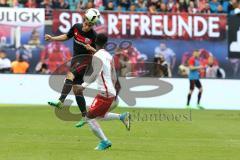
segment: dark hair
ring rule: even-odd
[[[0,53],[6,53],[5,50],[1,49],[0,48]]]
[[[106,35],[102,33],[101,33],[97,35],[96,40],[96,45],[100,47],[105,47],[103,46],[107,43],[108,39],[107,35]]]
[[[42,65],[42,69],[48,69],[48,65],[44,63]]]
[[[20,53],[18,61],[21,62],[25,61],[24,60],[22,53],[21,55]]]

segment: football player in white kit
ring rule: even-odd
[[[81,127],[88,122],[90,128],[93,132],[101,141],[95,149],[98,150],[104,150],[112,146],[112,144],[105,135],[97,121],[97,119],[106,120],[121,120],[128,130],[130,130],[130,113],[126,112],[121,114],[113,113],[109,112],[110,107],[116,99],[116,92],[115,85],[117,78],[113,60],[113,58],[110,53],[105,50],[104,48],[106,44],[108,39],[105,34],[98,34],[96,40],[96,45],[97,51],[92,47],[89,44],[86,48],[95,52],[92,59],[92,63],[93,71],[89,78],[80,85],[78,89],[82,91],[97,79],[98,93],[88,111],[85,118],[80,121],[80,122],[76,124],[76,127]]]

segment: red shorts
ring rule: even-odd
[[[109,97],[111,98],[104,97],[98,94],[95,98],[92,104],[89,109],[88,113],[89,117],[94,118],[99,117],[103,117],[108,111],[111,105],[115,98],[116,97]]]

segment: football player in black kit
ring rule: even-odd
[[[77,85],[79,85],[83,83],[83,78],[86,71],[91,62],[91,54],[94,53],[85,46],[90,45],[94,48],[95,48],[95,44],[96,32],[92,29],[96,22],[94,19],[96,18],[96,19],[100,17],[100,14],[98,10],[94,9],[90,9],[86,11],[84,15],[84,19],[82,24],[78,23],[72,26],[72,27],[67,34],[63,34],[59,36],[53,36],[46,34],[45,36],[45,40],[48,41],[64,41],[73,38],[74,43],[73,48],[74,52],[73,57],[71,63],[71,68],[69,72],[67,73],[63,88],[62,89],[61,95],[58,101],[48,102],[49,105],[59,108],[62,108],[63,106],[64,101],[70,92],[72,88],[76,98],[77,103],[81,112],[82,112],[82,116],[85,116],[86,112],[86,104],[85,99],[82,93],[77,89]],[[94,16],[96,15],[97,17]]]

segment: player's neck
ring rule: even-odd
[[[96,46],[96,49],[98,50],[105,49],[103,47]]]
[[[82,31],[84,32],[88,32],[92,29],[90,28],[91,29],[86,29],[82,28]]]

